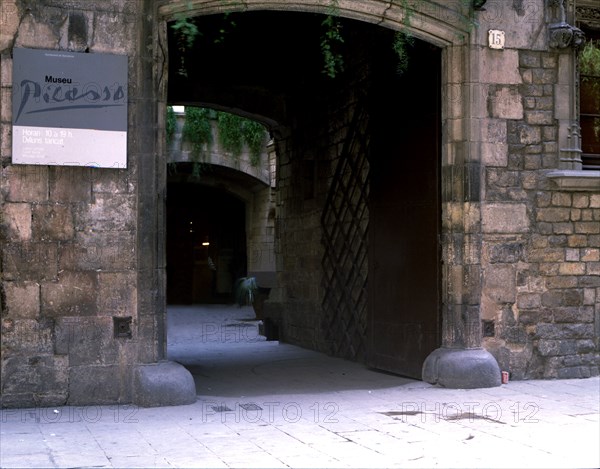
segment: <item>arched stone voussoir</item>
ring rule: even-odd
[[[338,16],[374,24],[397,30],[405,31],[418,38],[442,47],[446,45],[462,43],[473,26],[465,1],[455,0],[420,0],[409,3],[412,9],[407,16],[403,1],[375,0],[339,0],[336,12]],[[263,11],[302,12],[308,13],[331,14],[331,4],[322,0],[303,0],[299,1],[281,0],[249,0],[225,3],[215,0],[171,0],[162,2],[158,9],[159,16],[168,21],[173,20],[182,15],[193,16],[220,14],[228,12]]]

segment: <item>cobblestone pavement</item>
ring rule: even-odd
[[[15,409],[1,410],[0,463],[2,468],[27,467],[328,467],[545,467],[600,467],[600,379],[510,382],[494,389],[452,390],[371,370],[361,365],[269,340],[257,334],[257,324],[248,308],[205,307],[201,308],[172,308],[169,313],[169,358],[184,363],[194,374],[199,395],[196,404],[174,407],[140,408],[130,405]]]

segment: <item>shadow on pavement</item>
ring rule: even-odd
[[[193,306],[169,306],[167,314],[168,358],[186,366],[194,377],[198,394],[225,397],[302,394],[362,389],[366,390],[397,387],[410,384],[430,387],[422,382],[368,369],[364,365],[276,341],[268,341],[258,333],[258,321],[254,319],[253,308],[223,305],[197,305]]]

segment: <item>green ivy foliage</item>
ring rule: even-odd
[[[320,45],[324,63],[323,73],[331,78],[335,78],[339,72],[342,72],[344,68],[344,62],[343,57],[339,49],[344,40],[341,33],[342,29],[342,25],[338,18],[339,12],[339,7],[338,0],[331,0],[329,7],[329,13],[321,24],[324,30],[321,39]]]
[[[584,47],[580,52],[579,57],[580,73],[585,76],[584,79],[588,77],[600,77],[600,44],[591,40],[586,42]]]
[[[176,127],[176,116],[172,106],[167,106],[166,127],[166,137],[167,143],[171,142],[175,133]]]
[[[251,165],[256,166],[260,165],[260,157],[264,147],[267,135],[267,130],[261,123],[229,113],[216,111],[211,109],[185,106],[185,121],[182,133],[184,138],[192,144],[192,156],[196,161],[206,146],[213,143],[212,123],[216,120],[217,126],[219,143],[224,150],[232,153],[234,157],[240,158],[245,144],[249,151]]]
[[[211,114],[212,110],[205,108],[193,107],[185,106],[185,120],[182,132],[182,137],[187,140],[192,144],[192,153],[194,157],[198,157],[202,152],[204,146],[212,143],[212,137]]]
[[[327,14],[321,25],[323,29],[321,36],[320,46],[323,59],[323,73],[333,79],[344,70],[344,61],[341,49],[344,42],[342,31],[342,24],[339,19],[340,15],[339,0],[328,0]],[[403,8],[405,13],[403,21],[404,29],[395,35],[392,45],[398,59],[398,73],[402,73],[408,68],[408,47],[412,46],[414,40],[408,31],[411,25],[411,19],[415,11],[415,7],[421,0],[395,0],[390,3],[397,3]],[[202,34],[194,23],[181,14],[171,26],[176,33],[178,48],[181,54],[178,73],[186,77],[187,75],[184,59],[185,51],[193,46],[196,37]],[[236,22],[229,18],[230,13],[226,12],[223,16],[224,25],[219,29],[218,37],[213,40],[215,44],[223,43],[229,30],[236,27]],[[469,8],[470,14],[468,20],[469,29],[477,26],[474,14],[473,0],[460,0],[463,7]],[[475,2],[475,7],[479,8],[481,2]],[[191,8],[189,2],[187,7]]]
[[[248,147],[250,155],[250,163],[254,166],[260,165],[260,158],[266,138],[266,129],[262,124],[233,114],[218,111],[217,116],[219,142],[224,150],[231,152],[236,157],[240,157],[245,143]]]

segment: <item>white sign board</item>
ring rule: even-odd
[[[127,168],[127,56],[104,54],[91,54],[62,51],[15,48],[13,52],[13,105],[12,164],[56,165],[113,168]]]

